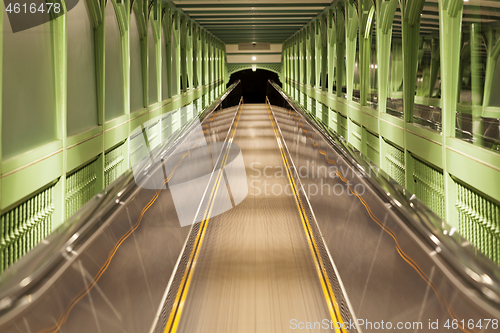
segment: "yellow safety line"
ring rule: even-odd
[[[326,269],[323,262],[315,240],[313,236],[311,227],[303,206],[302,202],[299,196],[296,184],[294,179],[291,175],[290,167],[282,145],[280,139],[269,105],[266,104],[273,128],[283,161],[287,170],[287,176],[294,194],[295,203],[296,203],[310,249],[314,259],[315,266],[322,288],[329,311],[335,327],[334,326],[336,332],[346,332],[342,327],[343,322],[340,310],[331,286]],[[338,322],[338,326],[335,325]]]
[[[208,224],[218,190],[223,174],[224,168],[229,156],[229,149],[226,149],[215,183],[215,185],[212,189],[209,199],[209,202],[205,211],[202,222],[195,241],[195,245],[191,251],[188,263],[179,288],[165,328],[164,333],[173,333],[177,330],[191,281],[196,264],[204,238],[207,224]],[[233,129],[229,137],[229,142],[233,139],[239,120],[241,114],[242,106],[241,106],[238,112]]]

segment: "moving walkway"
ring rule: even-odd
[[[418,332],[492,332],[497,330],[500,316],[500,288],[498,268],[486,258],[475,254],[473,247],[419,202],[348,146],[282,93],[276,84],[270,82],[267,104],[246,105],[233,86],[212,106],[188,122],[165,142],[149,150],[147,129],[139,132],[136,138],[144,138],[143,153],[131,170],[82,208],[70,222],[50,236],[4,274],[0,287],[0,332],[288,332],[293,331],[372,332],[392,330]]]

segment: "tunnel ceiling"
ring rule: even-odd
[[[199,1],[193,0],[178,0],[173,2],[177,8],[181,9],[200,24],[227,44],[257,42],[282,43],[297,31],[319,14],[332,3],[332,0],[313,0],[309,1],[299,0],[220,0],[216,1],[212,0]]]
[[[169,1],[227,44],[257,42],[282,43],[321,13],[333,3],[339,1],[325,0],[250,0],[246,1],[236,0],[175,0]],[[464,0],[464,15],[463,19],[464,31],[468,31],[468,24],[478,21],[480,16],[484,25],[490,21],[495,24],[500,16],[500,1],[472,0]],[[439,29],[438,0],[426,0],[424,6],[421,18],[421,34],[438,35]],[[394,37],[401,38],[401,12],[399,7],[395,15],[393,30]]]

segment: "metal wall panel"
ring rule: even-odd
[[[2,156],[4,160],[30,150],[34,149],[57,139],[57,126],[55,100],[54,65],[52,47],[50,22],[13,34],[6,12],[4,12],[3,27],[3,57],[2,120]]]
[[[105,116],[106,121],[116,118],[124,114],[124,91],[123,93],[124,80],[122,70],[122,63],[120,37],[120,33],[118,23],[113,6],[109,5],[106,8],[105,41],[106,41],[105,60]]]
[[[136,111],[144,107],[143,94],[143,83],[141,59],[142,59],[141,50],[141,43],[136,16],[134,12],[131,13],[130,32],[130,112]]]
[[[94,37],[94,32],[86,1],[79,1],[77,5],[67,14],[68,26],[68,46],[67,50],[68,54],[67,75],[67,132],[69,136],[82,132],[98,125],[97,94]]]

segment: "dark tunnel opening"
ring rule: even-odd
[[[270,71],[258,69],[255,72],[250,69],[240,71],[232,74],[229,81],[227,88],[232,84],[238,80],[241,80],[241,86],[243,98],[245,103],[265,103],[266,94],[267,90],[267,81],[272,80],[277,83],[281,88],[282,84],[279,78],[278,74]]]

